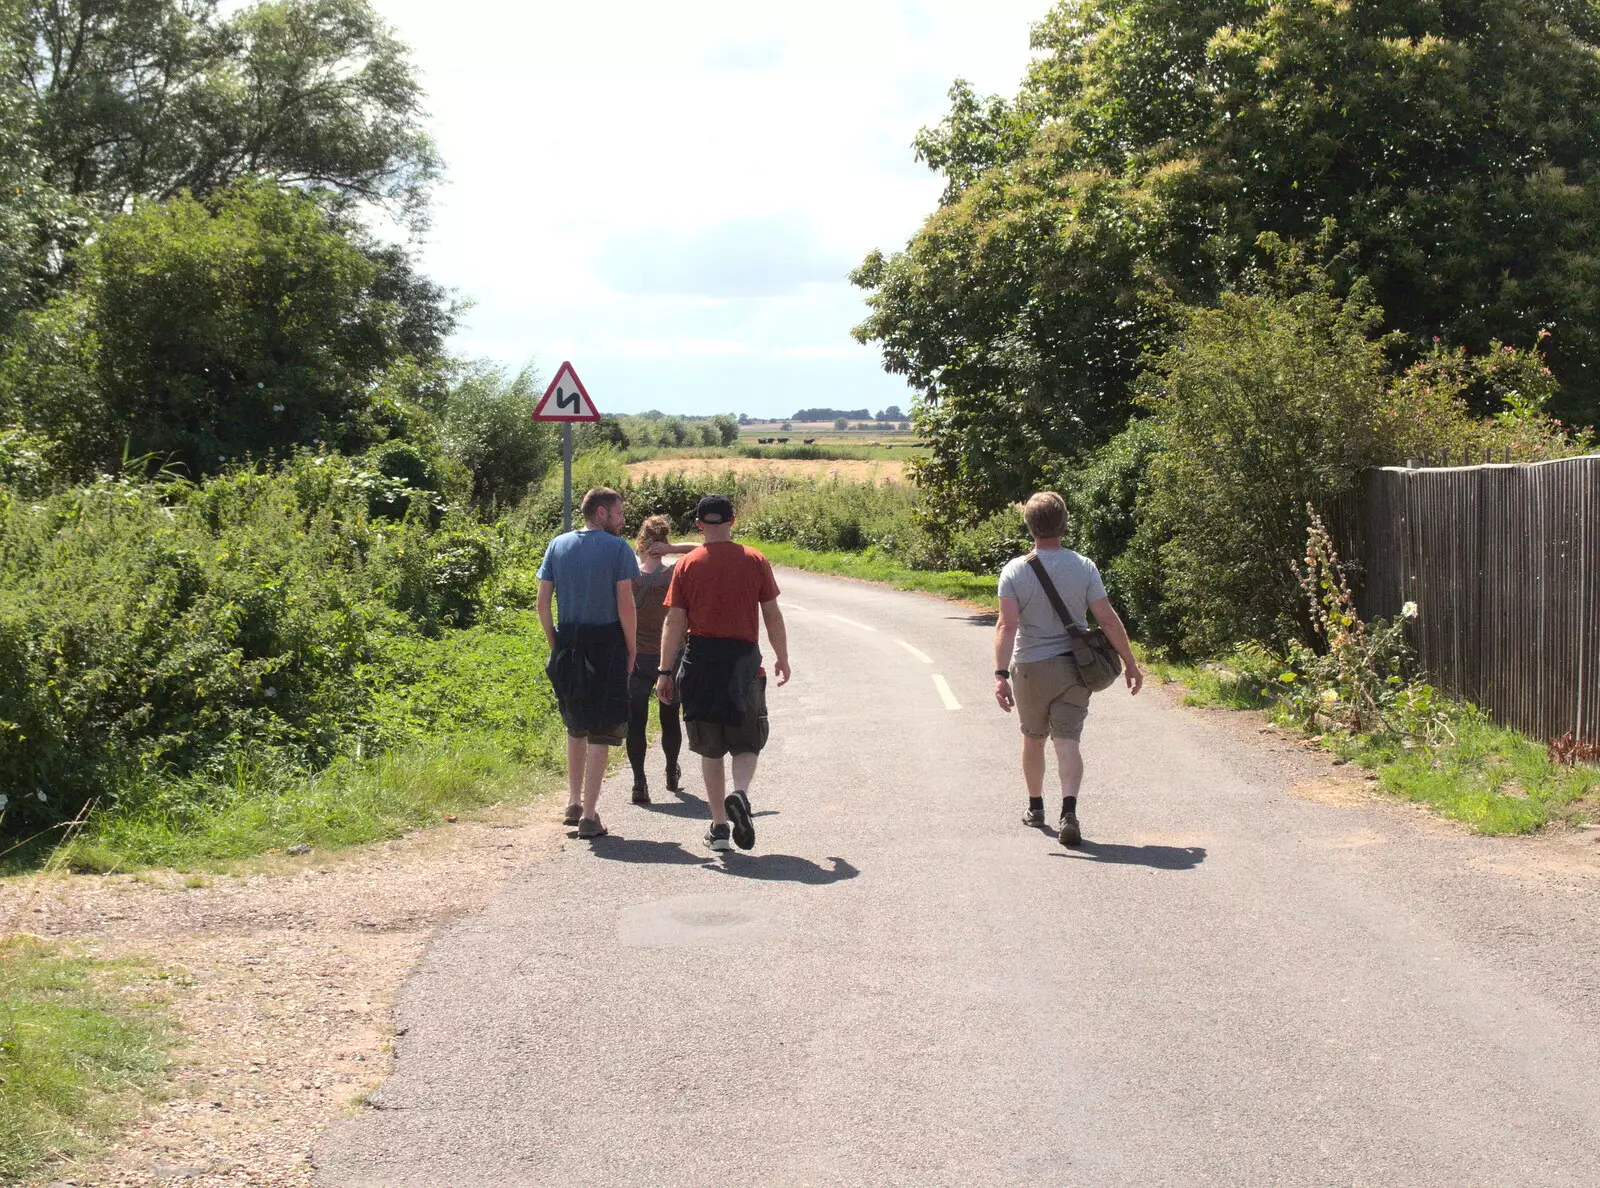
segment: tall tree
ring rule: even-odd
[[[415,225],[423,219],[428,188],[438,174],[438,157],[422,125],[422,92],[404,48],[364,0],[261,0],[223,19],[216,0],[25,0],[13,68],[32,100],[31,138],[48,163],[49,181],[72,194],[92,196],[105,211],[123,210],[134,197],[168,198],[186,190],[202,196],[252,174],[330,191],[350,201],[380,203]]]
[[[1600,419],[1600,72],[1600,5],[1586,0],[1062,0],[1033,31],[1036,58],[1016,99],[981,98],[958,82],[947,120],[917,137],[917,153],[947,179],[943,203],[901,253],[871,255],[853,276],[868,292],[870,312],[857,337],[882,344],[885,364],[921,394],[917,416],[934,449],[920,476],[948,514],[974,514],[1021,495],[1058,457],[1079,455],[1121,428],[1131,412],[1130,388],[1145,352],[1163,343],[1177,305],[1210,301],[1248,266],[1262,231],[1309,240],[1330,217],[1356,251],[1352,271],[1369,279],[1373,298],[1418,355],[1435,339],[1480,351],[1496,339],[1528,348],[1549,327],[1548,356],[1562,388],[1550,411],[1571,421]]]
[[[132,213],[107,220],[79,254],[69,287],[42,310],[25,315],[0,364],[0,424],[17,424],[57,442],[57,462],[67,475],[112,467],[125,452],[181,465],[192,474],[208,474],[234,458],[273,455],[318,441],[349,452],[385,437],[391,428],[383,401],[391,368],[413,366],[407,347],[419,339],[410,310],[395,298],[394,286],[312,196],[255,180],[212,194],[203,202],[185,194],[162,203],[141,203]]]

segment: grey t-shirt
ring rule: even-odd
[[[1069,635],[1025,556],[1012,559],[1000,573],[998,595],[1016,599],[1019,607],[1019,624],[1013,655],[1013,663],[1032,663],[1069,651]],[[1043,550],[1038,553],[1060,597],[1078,626],[1087,626],[1087,606],[1107,595],[1101,576],[1094,562],[1071,550]]]

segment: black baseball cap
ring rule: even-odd
[[[721,524],[730,522],[734,517],[734,510],[732,502],[728,497],[718,494],[709,494],[702,497],[697,504],[695,515],[697,521],[709,524]]]

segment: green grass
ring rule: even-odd
[[[530,767],[513,758],[498,740],[462,739],[418,750],[390,752],[370,760],[342,760],[318,774],[296,778],[242,767],[231,795],[218,796],[214,789],[204,802],[153,803],[132,814],[108,813],[95,818],[83,835],[65,844],[56,859],[75,870],[107,872],[162,865],[182,870],[223,868],[237,860],[303,844],[318,849],[334,849],[396,837],[412,829],[442,822],[447,814],[465,813],[504,803],[525,801],[557,782],[547,770]]]
[[[1271,693],[1249,674],[1238,672],[1218,663],[1196,665],[1176,662],[1150,654],[1136,643],[1135,650],[1147,674],[1165,683],[1180,683],[1186,689],[1181,699],[1182,704],[1199,707],[1218,707],[1236,710],[1258,710],[1271,708]]]
[[[124,871],[142,867],[209,868],[300,844],[327,850],[395,837],[411,829],[501,803],[524,802],[556,783],[565,761],[564,735],[544,667],[547,653],[541,629],[532,613],[509,611],[487,625],[426,638],[398,638],[368,679],[379,684],[373,714],[375,725],[393,745],[375,756],[349,755],[316,772],[286,768],[268,758],[241,757],[227,774],[156,783],[93,815],[82,834],[62,846],[49,860],[87,871]]]
[[[1468,824],[1485,834],[1526,834],[1560,821],[1592,819],[1600,809],[1600,769],[1585,765],[1570,768],[1550,762],[1545,746],[1516,731],[1493,724],[1477,713],[1462,713],[1452,724],[1456,739],[1435,747],[1416,746],[1408,749],[1395,740],[1363,736],[1355,738],[1324,737],[1324,746],[1377,773],[1384,788],[1396,795],[1426,805],[1443,816]]]
[[[861,552],[826,552],[807,549],[784,542],[742,538],[744,543],[758,549],[774,563],[802,569],[885,583],[899,589],[927,592],[993,609],[997,606],[996,576],[959,571],[928,571],[914,570],[898,564],[872,549]]]
[[[1582,765],[1572,769],[1550,762],[1546,746],[1512,729],[1495,725],[1476,710],[1462,705],[1451,717],[1452,738],[1432,747],[1385,736],[1329,734],[1315,736],[1324,748],[1377,774],[1382,787],[1392,794],[1425,805],[1442,816],[1462,822],[1485,834],[1528,834],[1553,823],[1600,818],[1600,768]],[[1273,712],[1272,690],[1246,673],[1235,672],[1223,663],[1196,665],[1142,657],[1150,673],[1164,681],[1181,683],[1186,688],[1181,700],[1186,705]],[[1284,726],[1298,725],[1275,713],[1273,718]]]
[[[30,938],[14,938],[0,945],[0,1180],[20,1180],[49,1160],[87,1153],[139,1109],[148,1094],[160,1084],[174,1032],[151,991],[161,977],[134,963],[97,961],[67,953]]]

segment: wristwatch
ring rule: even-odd
[[[995,669],[995,677],[1002,679],[1009,679],[1010,675],[1009,670],[1005,669]]]

